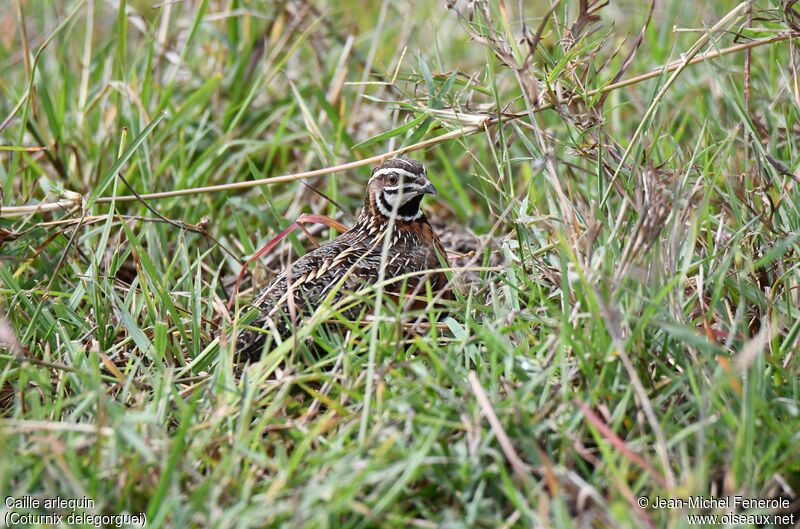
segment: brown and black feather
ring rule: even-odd
[[[308,316],[334,290],[333,303],[346,295],[377,282],[383,266],[385,280],[411,273],[440,268],[440,257],[446,255],[441,243],[419,207],[424,194],[436,194],[421,162],[395,157],[375,167],[367,187],[363,208],[353,228],[326,244],[306,254],[277,276],[253,301],[253,306],[259,309],[259,316],[250,326],[257,329],[272,329],[285,339],[292,331],[289,305],[292,301],[298,317]],[[244,328],[239,334],[236,347],[240,359],[258,359],[267,337],[267,332]],[[418,275],[408,279],[407,291],[421,288],[425,280],[429,280],[434,292],[446,287],[446,277],[440,270],[423,276]],[[355,319],[362,313],[362,307],[355,306],[342,312],[346,318]],[[395,294],[403,283],[399,281],[386,286],[386,291]],[[383,246],[388,236],[389,246],[384,259]]]

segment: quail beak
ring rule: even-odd
[[[422,194],[426,194],[437,195],[438,193],[436,189],[430,181],[426,179],[425,181],[426,183],[424,186],[418,189],[418,193]]]

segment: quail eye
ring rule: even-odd
[[[390,176],[388,181],[389,185],[393,186],[396,185],[398,180],[396,176]]]

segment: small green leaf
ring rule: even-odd
[[[424,121],[429,117],[424,114],[420,114],[419,116],[399,127],[386,131],[364,141],[354,146],[353,150],[366,147],[400,135],[412,129]]]

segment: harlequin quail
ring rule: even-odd
[[[240,359],[256,359],[260,355],[269,332],[275,332],[284,339],[293,331],[288,308],[291,295],[297,317],[308,316],[335,288],[334,303],[343,297],[377,281],[383,266],[385,280],[409,273],[439,268],[441,260],[447,254],[419,206],[424,194],[436,195],[436,190],[427,177],[425,167],[418,161],[394,157],[375,167],[368,183],[363,207],[354,227],[330,242],[308,253],[279,274],[255,299],[253,305],[260,310],[257,320],[239,333],[236,347]],[[406,293],[421,288],[425,279],[429,280],[434,293],[446,287],[446,277],[440,270],[424,276],[416,275],[407,280]],[[353,306],[341,313],[349,319],[358,318],[364,307]],[[386,292],[397,293],[403,282],[398,281],[386,286]],[[389,239],[388,252],[383,256],[384,240]]]

